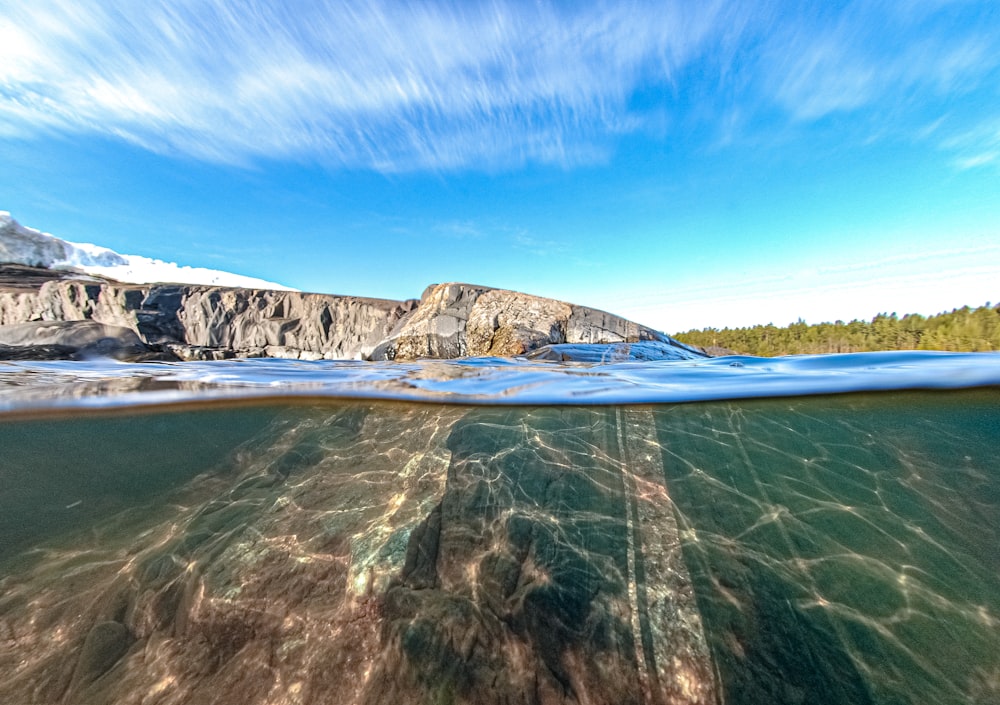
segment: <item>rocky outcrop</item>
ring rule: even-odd
[[[415,301],[397,301],[283,291],[173,285],[155,287],[150,290],[137,317],[138,332],[149,342],[162,344],[180,340],[189,345],[234,352],[234,356],[259,356],[310,359],[338,359],[367,357],[399,319],[414,308]]]
[[[303,359],[348,359],[403,360],[473,356],[517,356],[553,344],[613,344],[654,341],[687,358],[697,354],[659,332],[605,312],[518,292],[457,283],[431,285],[419,301],[401,301],[271,290],[176,284],[137,285],[20,266],[4,265],[0,267],[0,326],[49,321],[90,321],[133,331],[144,345],[182,359],[216,359],[236,357],[277,357]]]
[[[97,322],[136,330],[136,311],[140,309],[148,292],[141,287],[91,279],[86,280],[70,279],[58,279],[45,281],[36,289],[7,290],[0,293],[0,326],[37,321],[77,321],[92,320]]]
[[[385,338],[399,319],[413,309],[416,303],[296,292],[171,284],[132,285],[90,278],[86,280],[68,279],[46,279],[36,288],[12,287],[9,282],[0,291],[0,326],[36,321],[92,321],[133,330],[144,343],[186,359],[212,359],[232,357],[284,357],[306,359],[339,359],[365,357]]]
[[[424,293],[416,310],[399,321],[387,339],[374,350],[372,359],[452,358],[466,356],[518,356],[548,345],[567,344],[605,345],[655,340],[677,351],[678,356],[697,357],[697,353],[659,332],[606,312],[518,292],[457,283],[431,285]]]
[[[84,359],[92,357],[110,357],[121,360],[134,361],[157,358],[157,354],[141,341],[136,333],[128,328],[89,321],[44,321],[0,326],[0,359]]]

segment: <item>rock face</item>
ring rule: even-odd
[[[12,286],[9,276],[0,290],[0,326],[37,321],[91,321],[131,329],[145,343],[174,354],[183,359],[211,359],[235,357],[285,357],[307,359],[333,359],[366,357],[401,317],[412,310],[416,303],[296,292],[169,284],[131,285],[99,280],[47,279],[36,287]]]
[[[353,297],[278,291],[172,285],[151,287],[137,316],[138,331],[148,342],[169,345],[176,341],[237,356],[287,357],[305,359],[336,359],[366,357],[401,317],[412,310],[415,303]]]
[[[399,301],[285,291],[174,284],[135,285],[14,265],[0,265],[0,326],[49,321],[88,321],[132,330],[145,345],[183,359],[217,359],[237,357],[278,357],[304,359],[351,359],[398,360],[476,356],[516,356],[550,344],[605,344],[656,341],[689,358],[699,355],[659,332],[608,313],[524,293],[451,282],[428,287],[420,301]]]
[[[89,321],[43,321],[4,326],[0,326],[0,359],[84,359],[90,357],[112,357],[116,359],[133,361],[153,358],[157,354],[143,343],[132,329]]]
[[[455,283],[431,285],[427,290],[414,313],[400,320],[384,343],[380,344],[371,355],[373,359],[453,358],[467,356],[493,356],[506,357],[522,355],[541,347],[556,344],[611,344],[644,341],[658,341],[682,351],[696,354],[659,332],[605,312],[546,298],[505,290]]]

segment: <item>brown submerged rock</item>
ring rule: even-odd
[[[711,662],[658,458],[649,454],[653,430],[650,411],[617,411],[613,408],[520,410],[350,404],[334,407],[247,412],[241,424],[247,437],[221,461],[205,459],[161,490],[105,506],[99,518],[67,524],[42,544],[51,550],[21,552],[0,600],[0,702],[84,705],[426,705],[598,705],[708,705],[716,700]],[[102,470],[77,464],[48,504],[68,505],[85,478]],[[172,420],[140,416],[123,422],[142,435]],[[127,472],[105,473],[106,492],[112,497],[128,483]],[[104,450],[119,458],[129,439],[110,438]],[[196,426],[225,422],[227,417],[208,414]]]

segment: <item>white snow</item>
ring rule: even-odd
[[[0,261],[54,269],[74,271],[107,277],[123,282],[141,284],[164,282],[282,290],[295,290],[289,287],[265,280],[213,269],[185,266],[137,255],[124,255],[93,244],[69,242],[20,224],[7,211],[0,211]]]

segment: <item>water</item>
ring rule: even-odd
[[[56,410],[208,401],[296,397],[373,399],[485,405],[588,405],[664,403],[914,389],[952,389],[1000,385],[1000,354],[910,351],[774,358],[734,357],[688,360],[591,364],[496,358],[377,363],[354,361],[303,362],[279,359],[251,359],[211,362],[159,363],[115,363],[109,360],[0,363],[0,411]]]
[[[107,363],[0,363],[0,703],[997,703],[1000,692],[1000,355],[896,354],[595,365],[493,360],[389,364],[252,361],[172,365]]]

